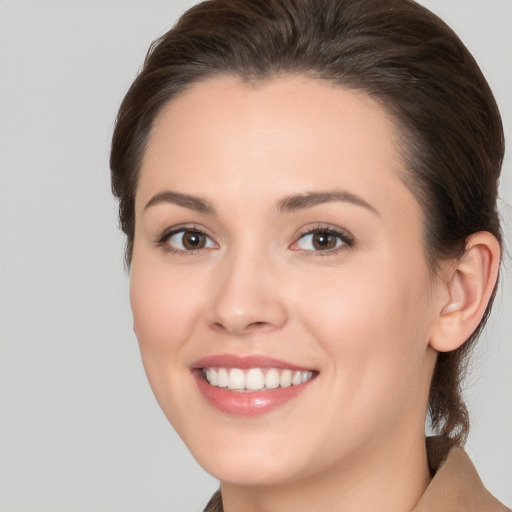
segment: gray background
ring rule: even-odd
[[[116,111],[152,40],[163,32],[192,1],[125,0],[114,1],[0,0],[0,415],[0,512],[199,511],[218,484],[195,464],[160,412],[147,384],[132,331],[128,299],[128,278],[122,267],[123,238],[117,229],[116,205],[110,194],[108,162],[109,140]],[[512,285],[511,258],[507,255],[496,309],[476,353],[466,392],[474,423],[467,448],[487,486],[496,496],[512,506],[512,345],[511,341]],[[424,4],[438,13],[455,28],[480,63],[493,88],[502,110],[508,141],[512,145],[512,0],[424,0]],[[512,221],[512,169],[509,150],[502,183],[501,206],[510,247]]]

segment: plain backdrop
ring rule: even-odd
[[[109,143],[117,107],[139,68],[150,42],[171,25],[193,1],[129,0],[0,0],[0,399],[0,512],[175,512],[201,510],[218,483],[203,472],[187,452],[157,406],[145,378],[132,329],[128,298],[128,276],[122,266],[123,239],[117,228],[117,206],[110,194],[108,159]],[[473,422],[467,448],[488,488],[506,504],[512,505],[512,284],[511,257],[506,255],[497,306],[476,352],[466,391]],[[422,0],[456,30],[481,64],[501,107],[508,143],[512,144],[512,0]],[[508,245],[512,247],[512,169],[509,150],[504,169],[500,203]]]

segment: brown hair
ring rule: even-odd
[[[411,0],[209,0],[193,7],[184,14],[175,26],[152,45],[140,73],[128,91],[120,108],[113,137],[111,157],[112,189],[120,204],[120,225],[127,236],[126,263],[131,261],[135,224],[134,200],[140,163],[155,118],[163,106],[198,81],[218,75],[234,75],[248,81],[270,78],[278,74],[299,74],[333,83],[341,87],[361,90],[379,101],[394,118],[401,135],[401,150],[409,171],[404,180],[421,204],[425,219],[426,253],[433,270],[440,259],[460,257],[464,253],[467,236],[479,231],[488,231],[502,242],[497,207],[497,189],[504,149],[504,135],[499,112],[491,91],[476,62],[455,33],[439,18]],[[440,434],[452,437],[455,442],[464,443],[469,428],[468,413],[461,396],[461,384],[468,353],[489,314],[490,303],[484,318],[476,332],[456,351],[439,354],[430,390],[429,409],[431,424]]]

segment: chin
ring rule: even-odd
[[[200,465],[210,474],[222,483],[236,486],[247,487],[267,487],[292,481],[299,476],[295,465],[291,465],[285,461],[276,460],[268,457],[264,459],[247,454],[242,457],[240,453],[237,457],[203,461],[197,459]]]
[[[311,449],[299,450],[297,446],[292,447],[286,444],[289,439],[289,433],[276,431],[270,432],[240,432],[241,429],[229,429],[223,424],[216,427],[210,426],[210,432],[214,435],[207,435],[204,431],[192,436],[184,436],[183,439],[193,456],[202,468],[222,483],[240,486],[255,487],[266,487],[293,480],[308,470],[307,459],[312,460],[314,457]],[[190,429],[185,431],[190,434]]]

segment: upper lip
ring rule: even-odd
[[[312,370],[312,368],[307,367],[291,363],[287,361],[264,355],[248,355],[226,354],[219,354],[204,357],[194,362],[191,366],[192,369],[198,369],[214,367],[247,369],[256,368],[279,368],[297,370]]]

